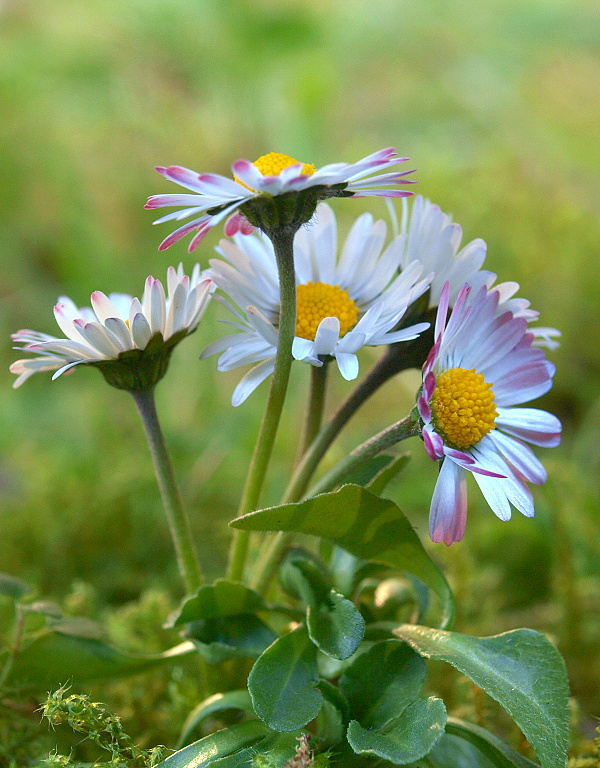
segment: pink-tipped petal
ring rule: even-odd
[[[448,545],[463,538],[466,523],[467,509],[467,492],[465,471],[451,460],[445,459],[442,465],[431,502],[429,524],[430,537],[435,543],[443,542]]]

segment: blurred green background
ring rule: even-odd
[[[278,150],[315,165],[356,159],[391,144],[417,168],[418,189],[462,224],[465,242],[479,236],[488,242],[487,266],[503,280],[516,280],[541,316],[541,323],[562,329],[562,347],[549,355],[558,366],[554,389],[539,404],[560,416],[566,428],[562,447],[541,453],[552,478],[536,494],[537,518],[500,523],[472,488],[470,519],[462,544],[431,548],[458,592],[459,630],[486,635],[526,624],[550,633],[566,657],[584,731],[600,711],[600,503],[600,301],[599,238],[600,8],[594,0],[420,0],[228,0],[5,0],[0,5],[0,327],[4,341],[0,371],[0,570],[30,580],[42,594],[99,615],[126,610],[150,587],[162,596],[164,613],[181,592],[142,430],[128,395],[108,389],[98,371],[81,369],[55,382],[40,374],[13,392],[9,333],[23,327],[57,333],[51,311],[58,295],[69,294],[81,307],[94,289],[139,294],[148,273],[162,278],[169,263],[194,264],[183,241],[161,255],[156,250],[170,225],[151,226],[154,213],[142,210],[147,194],[175,191],[152,167],[171,164],[228,174],[232,160]],[[211,307],[199,332],[179,347],[158,393],[159,406],[206,570],[212,577],[222,572],[229,534],[224,522],[233,518],[265,393],[265,385],[238,410],[228,403],[241,371],[216,375],[214,358],[200,364],[197,354],[217,334],[218,307]],[[328,463],[410,409],[419,378],[410,374],[387,384],[353,421],[327,459]],[[392,491],[425,540],[427,511],[436,471],[414,440],[414,462]],[[298,364],[265,500],[275,502],[292,458],[308,376]],[[383,201],[341,200],[333,203],[344,231],[363,209],[388,218]],[[194,254],[205,266],[220,235],[215,230]],[[331,405],[350,388],[332,375]],[[376,357],[364,353],[363,372]]]

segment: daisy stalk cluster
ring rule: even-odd
[[[169,267],[166,287],[149,276],[141,300],[120,294],[92,293],[91,308],[80,309],[63,296],[55,307],[55,318],[66,339],[28,330],[13,335],[18,348],[34,355],[11,365],[18,386],[36,372],[55,371],[53,379],[81,364],[98,368],[111,386],[131,392],[145,428],[187,595],[168,625],[180,628],[206,663],[218,666],[226,693],[208,687],[219,675],[205,676],[205,696],[184,723],[177,752],[159,763],[166,768],[189,768],[218,761],[249,768],[262,761],[271,766],[344,764],[359,767],[376,764],[453,768],[464,758],[471,764],[521,768],[536,765],[483,728],[449,717],[441,698],[421,695],[428,657],[450,663],[505,707],[527,738],[543,768],[564,768],[568,738],[567,686],[563,662],[551,643],[535,631],[520,629],[487,639],[452,632],[454,599],[448,583],[399,507],[383,495],[387,484],[404,468],[409,458],[397,446],[415,437],[439,470],[430,505],[430,538],[450,546],[465,536],[468,503],[467,479],[471,474],[495,516],[506,522],[513,508],[529,518],[535,513],[531,485],[544,483],[547,471],[529,446],[554,447],[560,442],[561,424],[553,415],[527,404],[550,390],[554,368],[544,352],[557,346],[558,330],[535,326],[539,314],[517,293],[519,286],[483,269],[487,246],[480,238],[461,246],[462,230],[440,208],[419,195],[403,202],[400,222],[390,199],[412,195],[400,187],[413,181],[395,167],[406,160],[387,148],[354,163],[336,163],[319,168],[278,153],[232,163],[232,178],[173,166],[156,168],[162,176],[191,192],[150,196],[146,208],[175,208],[154,223],[189,220],[162,240],[161,251],[190,234],[189,252],[220,222],[225,233],[203,272],[197,264],[190,276]],[[201,360],[216,355],[220,372],[247,367],[232,393],[232,405],[240,406],[268,380],[266,403],[236,518],[226,578],[203,585],[190,523],[179,495],[153,399],[154,387],[164,377],[174,346],[195,330],[211,299],[223,308],[233,331],[216,339],[202,353]],[[386,381],[407,369],[422,370],[422,383],[409,414],[390,414],[390,423],[316,478],[316,472],[338,434]],[[293,365],[310,365],[311,380],[297,460],[279,505],[261,508],[264,487]],[[392,227],[364,212],[342,238],[329,199],[368,196],[388,197]],[[332,374],[358,383],[332,414],[327,413],[327,386]],[[236,724],[198,738],[207,718],[231,708],[240,712]],[[361,348],[379,347],[379,360],[361,377]]]

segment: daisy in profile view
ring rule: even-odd
[[[441,464],[431,504],[429,525],[431,540],[448,544],[463,538],[467,513],[466,472],[471,472],[493,512],[503,521],[511,518],[511,504],[528,518],[534,515],[533,499],[527,483],[542,484],[547,478],[545,468],[525,443],[548,447],[556,446],[560,442],[561,424],[556,417],[542,410],[519,406],[546,393],[551,387],[554,368],[541,349],[531,346],[535,336],[528,328],[527,318],[515,315],[510,310],[498,312],[502,292],[495,288],[480,287],[475,293],[467,283],[459,291],[451,316],[446,324],[450,287],[447,282],[441,292],[434,334],[435,342],[423,370],[423,384],[417,403],[422,425],[422,435],[428,456]]]
[[[285,154],[272,152],[259,157],[254,163],[241,158],[232,164],[232,178],[210,173],[197,173],[181,166],[157,167],[157,171],[167,179],[189,190],[193,193],[161,194],[149,197],[145,208],[175,207],[179,209],[156,220],[155,224],[192,218],[189,222],[179,227],[160,243],[159,250],[165,249],[188,234],[195,232],[187,250],[192,251],[213,226],[229,216],[224,233],[230,237],[237,232],[250,233],[255,225],[265,231],[291,225],[294,230],[310,220],[319,201],[334,197],[360,197],[369,196],[402,197],[412,193],[394,187],[400,183],[415,183],[404,178],[413,170],[388,172],[390,168],[408,159],[398,157],[393,147],[373,153],[355,163],[332,163],[317,169],[314,165],[300,162]]]
[[[141,301],[126,294],[112,293],[108,296],[98,290],[91,294],[91,307],[78,308],[69,297],[60,297],[54,308],[55,320],[67,338],[61,338],[31,330],[21,330],[11,336],[14,342],[21,345],[15,348],[38,356],[15,361],[9,368],[18,377],[12,386],[17,387],[36,372],[54,371],[53,379],[78,365],[91,365],[100,369],[108,383],[120,389],[135,390],[151,387],[164,375],[172,352],[177,343],[196,329],[207,306],[215,286],[196,263],[191,276],[185,275],[181,263],[178,268],[169,267],[167,274],[167,294],[160,280],[148,276]]]
[[[364,345],[384,345],[416,338],[430,323],[419,323],[397,331],[396,327],[410,305],[427,290],[432,275],[424,275],[422,265],[415,261],[398,274],[398,267],[401,244],[397,238],[384,247],[387,226],[366,212],[356,220],[341,250],[341,256],[337,257],[337,226],[334,212],[325,202],[318,206],[313,225],[299,230],[294,241],[297,309],[295,335],[291,351],[294,358],[319,367],[333,357],[343,377],[349,380],[356,378],[359,368],[357,353]],[[223,239],[217,249],[225,260],[211,260],[210,276],[218,287],[237,305],[221,300],[236,317],[232,324],[242,332],[222,337],[207,348],[202,357],[221,352],[217,367],[224,372],[245,364],[257,364],[243,378],[234,393],[233,403],[238,406],[273,370],[278,341],[278,323],[280,311],[280,293],[273,247],[266,236],[237,234],[232,241]]]

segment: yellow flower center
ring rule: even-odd
[[[337,317],[340,322],[340,336],[344,336],[356,323],[358,318],[358,307],[345,290],[336,285],[310,281],[297,287],[296,335],[309,340],[314,341],[319,324],[325,317]]]
[[[447,442],[459,449],[468,448],[479,441],[494,428],[497,415],[492,385],[484,381],[483,373],[476,373],[475,369],[452,368],[444,372],[437,378],[435,390],[432,397],[431,404],[434,427],[447,438]]]
[[[258,158],[253,164],[260,170],[263,175],[268,176],[279,175],[282,170],[300,162],[291,157],[281,153],[272,152]],[[317,169],[313,164],[302,163],[302,173],[309,176],[313,175]],[[248,189],[254,190],[234,176],[235,180],[240,184]]]

